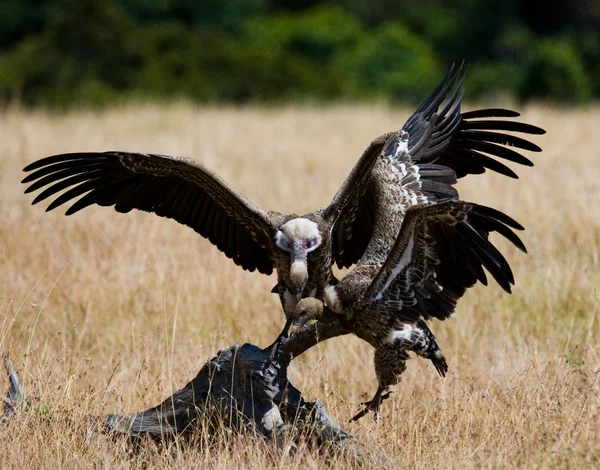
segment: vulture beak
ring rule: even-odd
[[[289,333],[296,334],[312,319],[309,314],[304,314],[300,316],[301,317],[295,319],[291,325],[291,329]]]
[[[324,305],[322,301],[314,298],[304,298],[296,306],[293,314],[294,322],[292,323],[291,332],[294,334],[298,333],[309,321],[314,320],[320,321],[323,317]]]
[[[304,289],[308,280],[307,252],[304,240],[295,240],[291,252],[290,280],[297,303],[301,300]]]
[[[303,323],[300,318],[294,320],[291,326],[291,334],[297,334],[303,326]]]

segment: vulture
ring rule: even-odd
[[[408,135],[394,135],[386,144],[385,165],[376,167],[382,174],[378,177],[387,182],[381,189],[385,203],[378,206],[374,225],[375,229],[367,248],[356,267],[335,285],[326,287],[324,304],[320,299],[302,299],[295,308],[293,329],[299,329],[310,319],[323,319],[324,306],[341,316],[341,320],[354,334],[374,346],[374,365],[379,386],[372,400],[352,420],[358,419],[371,410],[376,413],[388,387],[397,384],[409,358],[408,351],[431,360],[442,377],[449,367],[424,320],[449,318],[454,314],[457,301],[478,281],[487,286],[486,269],[502,288],[510,294],[514,278],[508,262],[488,238],[490,232],[498,232],[525,253],[525,246],[512,229],[523,230],[522,226],[505,214],[491,208],[455,199],[430,200],[422,190],[423,181],[419,177],[419,166],[414,164],[428,148],[428,143],[421,140],[418,146],[410,147]]]
[[[90,205],[113,206],[117,212],[125,213],[136,209],[173,219],[192,228],[245,270],[268,274],[277,271],[277,290],[287,319],[280,337],[286,336],[297,304],[303,296],[324,300],[325,288],[336,281],[331,272],[331,265],[350,266],[360,260],[374,231],[374,214],[382,182],[371,177],[374,166],[384,159],[381,155],[386,142],[400,131],[394,131],[376,138],[366,149],[328,206],[301,216],[263,210],[255,205],[202,163],[189,158],[118,151],[70,153],[51,156],[35,161],[24,168],[29,174],[21,182],[29,184],[26,193],[42,189],[32,204],[54,197],[46,210],[51,210],[67,202],[72,203],[65,214],[73,214]],[[517,112],[501,109],[490,109],[461,113],[463,68],[453,68],[404,125],[402,132],[409,133],[411,146],[419,142],[435,113],[439,118],[432,132],[430,149],[420,154],[422,189],[432,200],[454,196],[457,192],[450,186],[460,177],[484,172],[486,168],[514,178],[515,173],[493,157],[504,159],[524,165],[532,165],[531,161],[509,146],[534,151],[542,150],[523,138],[503,133],[542,134],[543,130],[529,124],[502,119],[519,116]]]

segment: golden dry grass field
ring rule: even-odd
[[[27,392],[40,398],[31,410],[9,424],[0,424],[0,466],[8,468],[319,468],[326,465],[324,458],[302,446],[294,458],[275,451],[269,444],[226,436],[222,444],[198,450],[185,445],[162,448],[149,443],[133,454],[124,442],[86,438],[87,416],[138,411],[155,405],[193,378],[201,365],[221,348],[243,341],[266,347],[280,330],[284,318],[277,297],[269,293],[275,278],[244,272],[193,231],[170,220],[143,213],[118,214],[111,209],[92,207],[68,218],[61,209],[45,214],[45,203],[31,207],[32,195],[23,195],[22,167],[41,156],[73,151],[129,150],[191,156],[203,161],[263,208],[302,213],[327,204],[366,145],[378,134],[400,127],[411,110],[361,106],[262,109],[200,108],[179,104],[160,107],[147,106],[61,115],[10,110],[0,116],[0,350],[11,356]],[[574,110],[532,107],[524,109],[523,120],[546,128],[548,135],[531,137],[545,152],[531,155],[535,168],[515,168],[522,178],[514,181],[496,174],[468,177],[459,184],[462,198],[487,204],[509,213],[528,228],[521,236],[530,251],[526,256],[495,238],[513,267],[517,283],[510,297],[497,286],[474,288],[464,297],[453,320],[429,324],[449,362],[450,374],[442,380],[428,361],[414,357],[393,397],[384,403],[379,423],[368,417],[343,427],[367,443],[380,447],[406,468],[600,468],[600,204],[600,109]],[[376,389],[371,348],[350,335],[325,342],[292,363],[292,378],[309,399],[322,399],[338,422],[344,423]],[[346,468],[351,462],[337,460],[334,465]]]

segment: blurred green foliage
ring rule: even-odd
[[[591,97],[591,86],[577,50],[565,41],[544,40],[536,46],[527,59],[525,63],[524,73],[518,91],[521,98],[551,96],[556,100],[562,102],[584,102]]]
[[[188,98],[201,102],[223,102],[371,99],[418,101],[433,87],[453,62],[467,61],[468,77],[465,86],[470,99],[512,95],[522,100],[554,100],[564,103],[582,103],[600,96],[600,9],[592,0],[374,0],[367,2],[360,0],[162,0],[5,0],[0,11],[0,103],[17,101],[30,106],[68,107],[74,105],[99,105],[129,98],[154,99]]]
[[[351,54],[348,61],[349,65],[350,76],[355,78],[357,90],[387,96],[393,99],[411,100],[418,96],[426,96],[436,84],[442,75],[434,51],[428,43],[411,32],[399,23],[388,23],[383,25],[372,34],[365,37]]]

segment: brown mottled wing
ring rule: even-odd
[[[189,158],[121,152],[100,153],[80,153],[62,154],[41,159],[27,166],[23,171],[34,171],[24,179],[22,183],[31,183],[25,193],[45,188],[34,200],[35,204],[64,190],[62,194],[54,199],[46,210],[50,210],[78,198],[65,213],[70,215],[90,205],[113,206],[116,211],[124,213],[137,209],[173,219],[192,228],[215,245],[238,265],[247,270],[270,274],[274,269],[271,255],[270,216],[234,190],[216,174],[200,163]]]
[[[418,142],[411,142],[407,132],[400,131],[391,136],[386,144],[387,151],[383,152],[377,166],[373,171],[367,193],[373,202],[373,210],[370,215],[371,231],[366,239],[367,245],[372,244],[374,248],[359,253],[356,233],[336,233],[334,240],[334,248],[346,242],[345,249],[340,255],[354,261],[360,257],[360,264],[379,265],[384,262],[399,230],[406,210],[413,204],[457,198],[457,191],[451,186],[457,181],[454,172],[449,168],[433,164],[415,165],[412,159],[418,159],[422,154],[427,152],[434,136],[433,132],[437,123],[437,115],[433,113],[426,128]],[[350,224],[346,224],[345,229],[356,229],[359,238],[366,233],[364,225],[354,227]],[[376,225],[378,232],[372,230]]]
[[[488,169],[513,178],[518,177],[510,168],[500,162],[497,158],[532,167],[532,162],[515,149],[521,149],[536,152],[542,151],[540,147],[521,137],[506,132],[525,134],[545,134],[544,130],[536,126],[507,119],[489,119],[518,117],[519,113],[510,110],[493,108],[461,113],[464,74],[463,65],[452,69],[403,126],[402,130],[409,133],[409,148],[421,139],[433,114],[437,112],[438,118],[428,151],[412,158],[419,171],[420,189],[431,201],[448,198],[456,179],[471,174],[480,174]],[[346,217],[340,217],[333,234],[333,260],[341,267],[357,263],[364,252],[373,233],[374,221],[373,212],[377,205],[375,183],[370,181],[366,190],[355,205],[356,209]],[[449,176],[448,169],[455,179]]]
[[[478,280],[487,286],[484,267],[503,289],[510,293],[514,279],[510,266],[504,257],[487,238],[490,232],[497,231],[525,253],[525,248],[520,239],[510,228],[523,229],[518,223],[503,213],[487,207],[461,201],[450,202],[418,204],[408,209],[398,238],[386,261],[365,293],[362,302],[366,305],[378,303],[387,310],[395,311],[400,317],[404,315],[414,316],[416,310],[425,319],[433,318],[445,319],[453,314],[457,302]],[[403,312],[403,306],[410,307]]]

